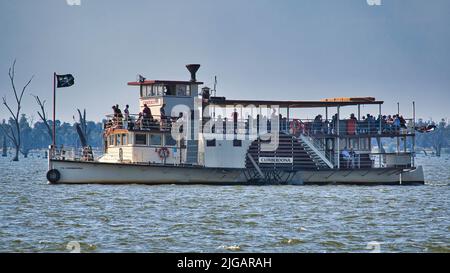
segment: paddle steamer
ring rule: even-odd
[[[140,79],[127,84],[138,89],[140,113],[144,112],[145,104],[151,111],[152,115],[109,115],[104,126],[104,152],[99,158],[95,157],[87,145],[80,154],[69,150],[50,146],[47,178],[50,183],[95,183],[118,184],[128,183],[151,184],[371,184],[424,184],[423,168],[415,165],[415,118],[407,119],[406,125],[401,127],[386,123],[381,117],[383,102],[370,97],[358,98],[336,98],[313,101],[295,100],[238,100],[215,96],[215,92],[196,79],[196,73],[200,65],[186,65],[191,74],[191,80],[184,81]],[[361,115],[361,106],[377,108],[379,118],[362,120]],[[312,121],[306,118],[305,110],[323,113]],[[350,108],[357,113],[350,119],[344,118],[341,111]],[[382,145],[387,142],[394,143],[395,150],[386,151]],[[160,115],[162,106],[166,115]]]

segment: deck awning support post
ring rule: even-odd
[[[290,113],[290,108],[291,107],[287,106],[287,120],[289,123]]]
[[[378,136],[379,142],[378,140],[379,145],[378,150],[379,148],[379,153],[381,153],[383,152],[382,141],[381,142],[382,126],[382,106],[383,105],[379,104],[379,127],[378,131],[379,137]],[[382,159],[383,155],[381,154],[378,156],[379,164],[380,169],[382,165]]]
[[[360,121],[361,117],[361,106],[362,105],[358,104],[358,121]]]
[[[381,119],[382,113],[382,106],[383,105],[379,104],[379,127],[378,134],[380,134],[381,136],[382,130],[382,117]]]
[[[400,154],[400,140],[399,136],[400,132],[400,128],[397,130],[399,130],[397,136],[397,154]],[[397,118],[399,118],[400,114],[400,104],[401,103],[397,102]]]
[[[415,136],[416,118],[415,101],[412,102],[413,118],[413,125],[412,123],[413,128],[412,143],[412,166],[415,167]]]
[[[337,169],[340,169],[340,106],[337,106],[337,111],[336,128],[337,137],[336,140],[336,154],[337,160],[336,158],[337,165]]]

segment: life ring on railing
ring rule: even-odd
[[[290,133],[293,135],[297,135],[300,130],[302,129],[302,125],[300,121],[301,120],[295,119],[290,122]]]
[[[60,172],[56,169],[51,169],[47,172],[46,176],[48,181],[52,183],[55,183],[59,181],[61,177],[61,176]]]
[[[161,147],[163,148],[160,148],[157,152],[160,158],[160,159],[164,159],[165,160],[168,156],[169,158],[170,153],[169,149],[165,147]]]

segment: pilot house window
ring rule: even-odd
[[[156,145],[160,146],[162,141],[161,135],[157,134],[151,134],[150,137],[150,145]]]
[[[177,142],[175,139],[173,139],[171,134],[166,134],[165,137],[165,145],[168,146],[176,146]]]
[[[147,138],[146,134],[136,134],[135,137],[135,144],[138,145],[147,145]]]

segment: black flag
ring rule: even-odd
[[[64,87],[68,87],[73,85],[74,83],[74,78],[72,74],[67,74],[65,75],[56,75],[57,79],[57,87],[59,88]]]

